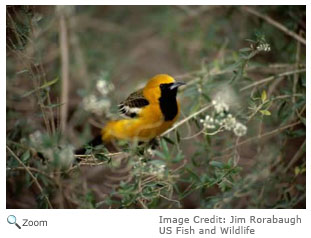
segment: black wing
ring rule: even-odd
[[[141,109],[149,104],[148,100],[144,97],[143,93],[143,89],[141,89],[129,95],[129,96],[126,100],[122,101],[119,105],[119,109],[122,114],[128,117],[129,117],[133,118],[138,116]]]

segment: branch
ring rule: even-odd
[[[297,45],[296,54],[295,58],[296,62],[295,65],[295,69],[299,69],[299,64],[301,52],[301,44],[298,40]],[[295,74],[294,77],[293,90],[293,94],[295,94],[297,90],[297,85],[299,77],[299,74]],[[295,104],[296,100],[294,96],[292,99],[293,104]],[[301,34],[301,31],[298,33]]]
[[[299,69],[301,70],[296,70],[282,73],[277,75],[268,77],[255,82],[244,87],[239,90],[242,91],[243,91],[252,87],[254,87],[264,83],[266,83],[274,79],[276,79],[284,76],[288,76],[294,74],[305,72],[306,72],[306,69]]]
[[[285,169],[284,172],[285,174],[289,169],[289,168],[293,166],[302,155],[305,154],[304,148],[306,145],[306,140],[305,140],[298,150],[288,164]]]
[[[178,127],[183,124],[189,120],[202,113],[208,109],[213,105],[209,104],[198,111],[190,115],[177,123],[172,127],[168,130],[161,134],[161,136],[164,136],[174,130]]]
[[[49,207],[49,208],[53,209],[53,207],[48,198],[45,194],[43,190],[43,189],[39,183],[37,179],[32,173],[29,169],[17,156],[7,145],[6,147],[7,149],[11,154],[18,162],[26,171],[30,176],[33,180],[36,185],[42,194],[46,201]]]
[[[63,6],[59,11],[60,15],[59,16],[60,25],[59,26],[59,39],[61,54],[61,64],[62,78],[61,99],[61,103],[63,103],[62,107],[61,108],[60,120],[61,126],[61,130],[64,134],[66,128],[66,124],[68,112],[68,105],[69,83],[69,56],[68,43],[67,28],[65,16],[65,10]]]
[[[34,172],[39,173],[43,175],[53,181],[53,178],[51,176],[44,172],[38,169],[32,167],[26,166],[29,170]],[[26,170],[25,167],[16,167],[12,168],[7,168],[8,171],[25,170]]]
[[[252,8],[246,6],[242,6],[241,9],[262,19],[266,21],[270,24],[282,31],[286,34],[292,37],[303,44],[306,45],[306,40],[299,35],[285,27],[285,26],[278,22],[266,15],[260,13]]]
[[[245,140],[235,145],[233,145],[224,150],[224,152],[227,151],[233,147],[237,147],[243,145],[252,141],[256,139],[261,139],[265,137],[269,136],[282,131],[287,129],[293,127],[302,123],[301,121],[298,121],[291,124],[287,125],[286,125],[280,128],[278,128],[274,130],[267,132],[263,134],[258,135]]]

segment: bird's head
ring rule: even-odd
[[[150,79],[145,87],[144,92],[145,90],[145,97],[149,100],[153,100],[157,101],[161,96],[171,96],[176,97],[177,91],[177,89],[181,86],[185,84],[185,83],[175,81],[174,78],[166,74],[159,74]]]
[[[175,83],[175,82],[174,78],[166,74],[160,74],[155,76],[149,80],[146,86],[148,88],[160,87],[161,84],[168,84]]]

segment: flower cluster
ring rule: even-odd
[[[271,48],[269,44],[267,43],[262,43],[258,45],[257,48],[258,51],[263,51],[267,52],[271,51]]]
[[[148,170],[149,174],[156,176],[159,178],[163,178],[164,176],[165,171],[166,167],[166,165],[164,164],[150,164],[149,169],[148,167],[149,171]]]
[[[233,131],[235,135],[239,137],[245,135],[247,131],[247,127],[241,123],[237,121],[235,117],[230,113],[229,112],[229,105],[222,101],[218,100],[213,100],[212,103],[214,107],[214,111],[212,115],[213,116],[207,115],[206,114],[205,118],[200,120],[200,121],[205,129],[215,129],[219,130],[224,129],[229,131]]]
[[[240,137],[241,136],[245,135],[247,131],[247,127],[241,123],[239,122],[237,122],[233,130],[236,135]]]
[[[109,99],[105,98],[101,99],[99,99],[93,94],[91,94],[83,99],[83,106],[85,110],[93,113],[99,116],[101,116],[103,113],[108,111],[110,107],[111,104]]]
[[[115,89],[114,85],[112,83],[102,79],[101,79],[97,81],[96,86],[97,90],[102,94],[100,95],[107,96],[107,94]]]
[[[216,113],[221,114],[222,114],[229,111],[229,107],[225,102],[213,100],[212,103],[215,109]]]
[[[95,94],[91,94],[87,96],[83,99],[83,107],[85,110],[95,114],[99,116],[103,115],[104,113],[108,113],[111,105],[111,103],[108,97],[107,96],[109,93],[115,89],[114,85],[108,81],[107,80],[107,73],[101,73],[100,77],[96,84],[96,89],[100,95],[98,98]]]
[[[28,143],[26,139],[21,142],[23,143],[27,143],[27,146],[29,146],[33,148],[37,151],[42,153],[44,157],[45,158],[49,161],[53,161],[62,168],[68,168],[71,166],[75,159],[74,154],[74,148],[71,144],[66,144],[61,147],[55,145],[52,138],[45,134],[43,134],[38,130],[29,135],[29,141]],[[45,141],[49,141],[48,146],[43,142]]]
[[[156,160],[151,161],[147,163],[147,162],[144,161],[144,157],[140,157],[137,162],[136,160],[133,165],[134,170],[137,170],[137,172],[145,175],[150,175],[155,176],[160,179],[164,177],[165,176],[166,166],[162,161]],[[139,172],[138,171],[139,169]]]
[[[210,116],[208,115],[207,114],[204,120],[202,118],[200,121],[203,125],[204,128],[210,129],[214,129],[216,128],[214,119]]]
[[[41,131],[37,130],[36,131],[29,135],[29,139],[31,144],[34,145],[39,145],[41,144],[43,139],[43,135],[42,135]]]

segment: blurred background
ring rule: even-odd
[[[7,46],[6,111],[7,135],[7,208],[305,208],[305,109],[306,10],[305,6],[7,6],[6,41]],[[88,148],[87,156],[74,155],[74,149],[82,146],[98,134],[107,120],[118,118],[118,104],[132,92],[144,86],[148,79],[159,73],[168,74],[188,84],[178,94],[181,105],[180,121],[188,117],[183,124],[160,139],[160,145],[154,153],[145,148],[143,154],[131,147],[117,153],[110,153],[104,148]],[[83,159],[81,164],[76,163],[77,158]],[[206,107],[202,113],[196,113]]]

